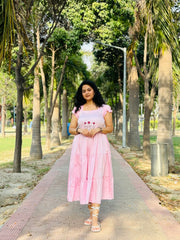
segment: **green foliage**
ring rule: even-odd
[[[180,120],[176,120],[176,128],[179,129],[180,129]]]
[[[149,47],[151,50],[153,54],[157,55],[159,54],[161,49],[166,49],[168,45],[169,46],[170,46],[172,51],[174,60],[178,63],[179,61],[179,51],[176,50],[179,49],[179,45],[177,31],[177,27],[174,16],[173,17],[174,2],[170,0],[161,0],[155,1],[151,0],[147,0],[146,2],[147,14],[145,17],[147,17],[146,21],[148,22],[147,26],[150,30],[149,31]]]
[[[11,51],[12,45],[14,38],[14,27],[15,29],[14,23],[16,20],[14,9],[14,1],[10,0],[1,0],[0,5],[0,66],[6,55],[9,54],[9,56],[11,55]]]
[[[176,136],[177,137],[173,137],[174,152],[175,154],[175,160],[180,163],[180,148],[179,144],[180,140],[180,137]]]
[[[0,97],[6,97],[6,104],[11,104],[15,102],[16,100],[16,86],[14,81],[11,75],[7,72],[2,69],[4,68],[1,68],[0,73]]]
[[[153,129],[157,129],[158,124],[158,120],[153,121],[155,120],[151,120],[150,123],[150,127]],[[176,122],[175,126],[176,124],[176,129],[179,130],[180,130],[180,120],[178,119],[176,119]]]
[[[64,51],[66,55],[70,55],[74,53],[78,53],[79,49],[80,51],[80,46],[79,37],[77,31],[73,29],[69,30],[66,30],[64,27],[60,28],[59,27],[55,29],[52,35],[49,39],[48,41],[49,47],[53,47],[58,50],[57,55],[62,54],[63,50]]]
[[[91,36],[92,41],[100,40],[101,42],[121,47],[127,47],[129,43],[128,30],[130,25],[134,20],[134,1],[117,1],[88,1],[89,5],[89,8],[92,13],[91,19],[95,21],[92,29]],[[94,53],[97,64],[94,65],[92,69],[92,76],[100,88],[102,93],[105,98],[107,103],[110,103],[111,106],[115,106],[119,100],[119,91],[123,91],[118,82],[118,80],[122,81],[123,78],[123,52],[120,50],[98,44],[95,44],[93,53]],[[102,66],[104,71],[100,70]],[[120,83],[122,87],[122,82]]]
[[[102,41],[109,43],[113,43],[116,45],[120,46],[120,44],[118,44],[119,39],[124,42],[122,43],[123,47],[125,43],[126,42],[124,38],[127,33],[128,30],[130,25],[134,20],[134,1],[130,1],[128,0],[126,1],[107,1],[106,3],[102,2],[94,2],[92,5],[93,13],[94,13],[96,17],[95,28],[95,36]]]
[[[79,1],[73,0],[71,1],[69,0],[67,5],[64,11],[63,12],[65,20],[66,19],[68,28],[72,27],[78,37],[78,39],[77,39],[81,45],[84,41],[91,39],[93,35],[92,30],[94,27],[96,19],[96,17],[93,13],[92,4],[90,1]]]
[[[6,119],[10,119],[12,115],[10,110],[7,110],[6,113]]]

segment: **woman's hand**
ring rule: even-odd
[[[96,128],[91,130],[90,129],[89,135],[90,133],[90,137],[94,137],[97,133],[101,132],[101,128]]]
[[[90,137],[90,133],[88,129],[78,129],[78,133],[79,133],[87,137]]]
[[[82,134],[87,137],[94,137],[97,133],[101,132],[101,128],[96,128],[89,131],[88,129],[78,129],[78,133]]]

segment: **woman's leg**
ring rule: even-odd
[[[95,232],[99,232],[101,230],[101,226],[100,225],[98,222],[98,218],[100,209],[100,204],[94,203],[93,202],[91,206],[92,210],[92,224],[91,231]]]
[[[90,212],[90,217],[84,221],[84,224],[88,226],[92,224],[92,204],[90,201],[88,204],[88,208]]]

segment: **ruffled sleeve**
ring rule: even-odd
[[[112,110],[110,106],[109,105],[105,105],[104,103],[103,108],[103,118],[105,116],[107,112],[112,112]]]
[[[78,118],[79,118],[79,114],[80,110],[79,110],[76,112],[75,113],[76,107],[74,107],[72,111],[72,115],[73,114]]]

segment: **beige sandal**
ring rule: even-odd
[[[89,218],[84,221],[84,225],[89,226],[92,224],[92,218],[91,217]],[[90,216],[92,212],[92,204],[90,203],[89,202],[88,207],[90,212]]]
[[[91,228],[91,231],[94,232],[100,232],[101,230],[101,226],[99,222],[98,221],[98,225],[94,226],[92,224]],[[91,206],[91,209],[96,210],[98,210],[98,213],[95,213],[93,212],[92,216],[95,217],[99,218],[98,217],[100,207],[95,207]]]

